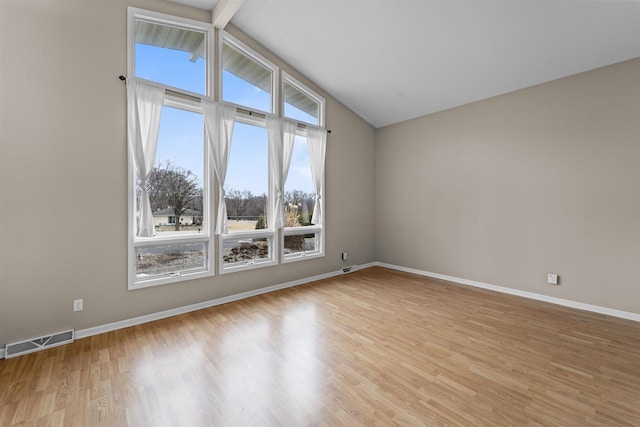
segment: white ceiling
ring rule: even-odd
[[[374,126],[381,127],[610,64],[640,56],[640,1],[519,0],[501,1],[336,0],[245,0],[230,22],[302,73]],[[211,10],[216,0],[173,0]]]

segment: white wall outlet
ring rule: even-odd
[[[73,303],[73,311],[82,311],[83,309],[83,299],[75,299]]]
[[[341,257],[343,261],[349,260],[348,259],[348,253],[346,252],[342,252]]]
[[[557,285],[558,285],[558,276],[557,274],[549,273],[548,274],[547,280],[548,284]]]

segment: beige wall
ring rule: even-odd
[[[342,250],[350,253],[349,265],[376,260],[637,313],[640,307],[640,60],[631,61],[374,131],[372,127],[231,26],[229,31],[327,98],[327,127],[333,130],[327,147],[326,258],[134,291],[127,291],[125,88],[116,76],[126,73],[126,5],[131,5],[206,21],[209,13],[155,0],[37,1],[0,1],[0,344],[70,328],[83,329],[340,269]],[[561,274],[561,287],[546,284],[546,272]],[[71,309],[74,298],[84,298],[85,310],[74,314]],[[56,213],[56,225],[41,223],[42,212]]]
[[[380,129],[376,138],[376,170],[377,260],[417,269],[640,314],[640,59],[636,59]],[[556,287],[546,284],[547,272],[559,273],[562,285]]]
[[[325,258],[134,291],[127,291],[127,201],[125,87],[116,76],[126,73],[126,30],[127,4],[209,22],[210,13],[155,0],[123,1],[12,1],[2,0],[0,8],[0,344],[70,328],[82,329],[341,269],[340,252],[350,251],[350,263],[359,264],[374,261],[374,206],[375,129],[233,28],[232,33],[258,48],[261,53],[327,97],[327,127],[334,132],[328,137],[326,196],[326,254]],[[84,298],[85,311],[72,313],[72,299]],[[43,212],[57,216],[55,224],[41,222]]]

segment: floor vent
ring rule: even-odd
[[[54,347],[73,342],[74,340],[74,330],[69,330],[67,331],[59,332],[52,335],[49,335],[14,343],[7,344],[5,348],[5,357],[6,359]]]

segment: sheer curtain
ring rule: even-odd
[[[307,127],[307,141],[309,153],[311,170],[316,196],[312,220],[312,224],[318,225],[322,225],[323,221],[323,213],[321,210],[321,200],[323,196],[326,144],[326,137],[327,133],[325,129]]]
[[[272,206],[274,210],[269,220],[275,228],[281,228],[284,224],[284,188],[290,165],[292,155],[297,124],[291,121],[275,118],[277,117],[267,116],[266,121],[269,137],[269,171],[272,184],[275,201]]]
[[[219,235],[228,232],[227,221],[227,212],[225,200],[224,186],[225,182],[236,112],[236,108],[215,102],[208,98],[202,98],[203,113],[206,133],[219,186],[218,191],[218,210],[216,221],[215,234]]]
[[[137,235],[141,237],[148,237],[156,235],[148,192],[148,180],[153,170],[153,166],[155,161],[161,112],[164,100],[164,88],[135,78],[129,78],[127,82],[128,126],[128,136],[136,167],[137,176],[140,181],[141,193],[139,205],[139,221]]]

